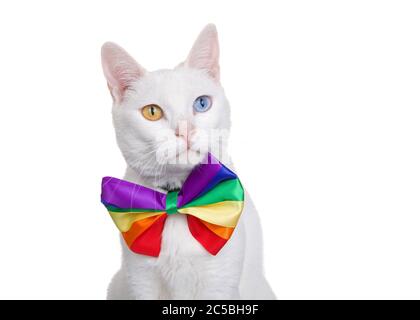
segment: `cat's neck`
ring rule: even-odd
[[[185,181],[189,174],[186,170],[185,172],[181,171],[177,173],[166,174],[161,176],[148,176],[142,175],[134,169],[128,166],[125,173],[124,179],[131,182],[165,193],[170,190],[180,189],[182,185]]]
[[[193,168],[189,170],[171,170],[170,173],[166,173],[159,176],[149,176],[143,175],[132,167],[128,166],[123,179],[164,193],[173,190],[180,189],[190,173]],[[234,170],[232,162],[230,157],[227,157],[227,160],[223,163],[232,170]]]

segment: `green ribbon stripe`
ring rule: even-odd
[[[182,207],[184,208],[207,205],[216,203],[224,201],[244,201],[244,192],[239,179],[230,179],[222,182],[212,189],[203,195],[187,204]]]
[[[230,179],[232,180],[227,180],[220,183],[212,189],[203,195],[178,209],[184,208],[200,206],[226,201],[244,201],[244,192],[239,179]],[[166,199],[166,207],[165,211],[169,214],[173,214],[177,212],[177,202],[178,192],[168,192]],[[112,212],[159,212],[164,210],[147,209],[137,208],[126,209],[128,208],[121,208],[110,205],[106,205],[107,209]]]

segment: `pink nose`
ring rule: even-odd
[[[192,125],[185,121],[179,123],[175,131],[175,135],[180,138],[184,139],[187,144],[188,148],[190,147],[190,136],[192,133],[193,128]]]

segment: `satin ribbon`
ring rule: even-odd
[[[241,215],[244,204],[244,192],[241,184],[237,176],[209,153],[205,162],[196,167],[189,175],[179,192],[175,191],[165,194],[137,184],[111,177],[104,177],[102,181],[102,190],[101,199],[108,211],[115,224],[122,234],[127,246],[135,253],[158,257],[161,249],[161,237],[167,215],[178,214],[186,215],[189,229],[194,238],[212,255],[216,255],[231,237]]]

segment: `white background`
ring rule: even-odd
[[[148,69],[172,67],[184,58],[202,27],[209,22],[217,24],[220,33],[222,80],[233,108],[232,154],[241,178],[256,202],[264,228],[266,275],[280,299],[311,298],[420,298],[420,150],[420,6],[414,1],[105,1],[38,1],[0,2],[0,134],[1,146],[0,187],[0,298],[103,299],[110,278],[119,266],[120,250],[117,231],[99,201],[100,180],[103,175],[123,176],[124,162],[115,143],[110,113],[111,101],[100,65],[100,47],[107,39],[121,44]]]

